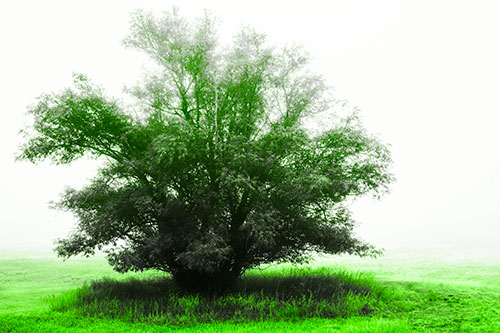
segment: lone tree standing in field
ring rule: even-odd
[[[29,111],[34,116],[34,125],[25,131],[26,141],[18,158],[35,162],[45,159],[64,164],[88,154],[95,157],[104,157],[106,162],[89,185],[80,190],[67,189],[57,207],[73,212],[79,219],[78,229],[66,239],[57,240],[56,252],[65,258],[79,254],[92,255],[96,249],[104,249],[112,266],[118,271],[156,269],[169,272],[180,286],[189,290],[223,289],[236,280],[245,270],[263,263],[304,261],[310,252],[372,255],[378,253],[373,247],[353,237],[353,223],[343,201],[368,193],[378,195],[386,191],[392,177],[387,171],[391,161],[388,149],[374,137],[367,135],[354,116],[328,125],[324,130],[312,133],[303,124],[329,111],[328,90],[322,78],[306,70],[308,59],[298,48],[290,47],[277,50],[264,46],[264,36],[247,29],[242,30],[235,38],[232,46],[221,51],[217,46],[213,19],[207,15],[191,26],[174,11],[159,18],[138,10],[133,16],[130,33],[123,43],[148,54],[158,65],[157,71],[147,77],[143,85],[129,90],[141,103],[141,113],[126,113],[116,101],[105,98],[101,90],[82,75],[75,75],[75,87],[56,94],[44,94]]]

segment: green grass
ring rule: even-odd
[[[138,273],[122,275],[112,271],[103,258],[76,258],[64,262],[54,258],[15,258],[0,255],[0,332],[162,332],[175,331],[198,332],[286,332],[293,331],[316,332],[412,332],[500,332],[500,265],[493,263],[454,262],[405,257],[397,258],[363,259],[347,257],[320,258],[310,266],[295,267],[287,265],[273,266],[248,272],[234,291],[222,296],[186,295],[177,290],[168,276],[160,273]]]
[[[107,279],[96,281],[77,290],[49,300],[51,311],[67,311],[76,310],[80,315],[106,318],[118,318],[128,321],[175,325],[191,325],[199,323],[229,321],[236,322],[274,320],[302,320],[308,318],[345,318],[355,315],[370,315],[374,313],[377,300],[381,295],[373,281],[345,272],[340,272],[325,268],[317,269],[304,268],[284,270],[277,273],[268,273],[262,276],[251,272],[243,278],[233,291],[223,295],[213,296],[184,294],[178,290],[169,277],[142,279],[132,279],[121,281]]]

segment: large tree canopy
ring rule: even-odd
[[[207,14],[191,25],[174,11],[159,18],[138,10],[132,16],[130,33],[123,44],[146,53],[157,64],[140,85],[127,89],[139,101],[132,112],[106,96],[82,74],[74,75],[75,86],[62,92],[42,95],[29,112],[34,118],[34,124],[25,130],[26,141],[19,156],[34,163],[47,158],[57,163],[68,163],[85,155],[104,158],[104,164],[89,185],[79,190],[68,189],[57,206],[72,212],[78,217],[78,227],[68,238],[57,240],[56,252],[65,258],[79,254],[92,255],[96,249],[107,251],[109,262],[119,271],[156,269],[168,272],[185,288],[211,289],[226,286],[249,268],[265,263],[289,261],[301,262],[313,251],[332,254],[343,253],[370,255],[377,253],[374,247],[353,237],[353,222],[345,205],[346,200],[370,193],[377,196],[385,192],[393,177],[387,172],[391,161],[388,149],[376,138],[365,132],[355,115],[333,122],[326,121],[332,105],[323,78],[307,70],[308,58],[298,47],[271,48],[265,45],[265,36],[244,28],[228,47],[221,48],[217,42],[214,20]],[[322,121],[322,130],[312,131],[303,125],[315,119]]]

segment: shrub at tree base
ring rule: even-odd
[[[138,100],[135,105],[126,107],[107,97],[83,75],[75,74],[75,87],[58,93],[44,94],[29,111],[34,118],[33,125],[24,130],[26,140],[18,157],[35,163],[46,158],[56,163],[69,163],[85,154],[102,158],[106,161],[89,185],[79,190],[67,189],[57,207],[73,212],[79,221],[77,230],[67,238],[58,240],[56,250],[60,256],[91,255],[97,249],[105,249],[110,263],[118,271],[155,269],[170,272],[181,288],[205,290],[225,289],[246,270],[264,263],[305,261],[310,252],[373,255],[379,253],[374,247],[353,237],[352,232],[354,224],[344,203],[347,199],[370,193],[377,196],[385,192],[393,177],[387,171],[391,161],[388,149],[362,128],[355,114],[328,122],[332,104],[322,77],[307,71],[308,58],[298,47],[273,48],[266,46],[264,36],[246,28],[235,37],[232,46],[222,49],[217,44],[214,20],[207,14],[192,25],[172,11],[159,18],[141,11],[133,13],[130,33],[123,44],[147,53],[157,64],[145,77],[143,83],[127,90]],[[304,125],[320,118],[322,128],[313,131]]]

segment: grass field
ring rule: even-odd
[[[0,332],[164,332],[175,331],[198,332],[288,332],[292,331],[319,332],[500,332],[500,262],[461,261],[410,255],[388,256],[376,260],[347,257],[321,257],[309,265],[296,267],[285,265],[264,267],[248,272],[236,290],[225,296],[186,295],[178,291],[167,276],[155,272],[120,274],[113,272],[102,257],[71,259],[65,262],[52,257],[37,257],[0,253]]]

